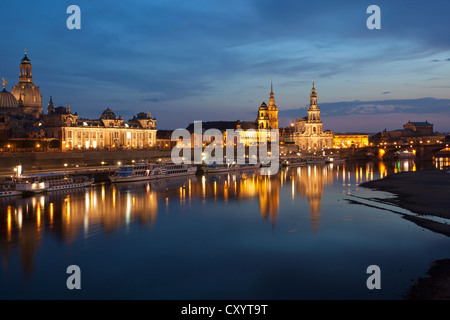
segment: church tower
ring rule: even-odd
[[[42,97],[40,93],[40,89],[33,83],[32,70],[32,65],[25,50],[25,55],[20,64],[19,83],[12,88],[11,92],[15,97],[18,101],[21,100],[21,108],[24,115],[34,118],[39,118],[43,115],[42,101]]]
[[[269,117],[268,108],[266,104],[263,99],[263,101],[258,111],[258,115],[257,119],[258,125],[258,129],[269,129]]]
[[[323,124],[321,120],[320,122],[320,109],[318,105],[317,104],[317,95],[316,90],[314,86],[314,81],[310,96],[310,105],[307,112],[308,114],[306,124],[306,131],[310,134],[322,134],[322,126]]]
[[[270,94],[268,110],[269,124],[270,129],[278,129],[278,109],[275,103],[275,99],[273,89],[273,85],[271,80],[271,90]]]

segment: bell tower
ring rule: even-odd
[[[314,81],[310,96],[310,105],[307,112],[308,114],[307,120],[306,124],[307,130],[310,134],[322,134],[322,123],[320,120],[320,109],[318,105],[317,104],[317,95],[316,90],[314,86]]]
[[[33,82],[32,73],[32,66],[30,61],[28,57],[27,56],[26,49],[25,51],[25,55],[23,59],[21,60],[20,69],[19,82]]]
[[[271,89],[269,101],[268,111],[269,123],[270,129],[278,129],[278,109],[275,103],[275,99],[273,89],[273,85],[271,80]]]
[[[13,86],[11,93],[15,96],[17,100],[21,100],[22,102],[20,107],[23,114],[28,117],[33,118],[40,118],[43,113],[42,102],[42,98],[39,87],[33,83],[32,70],[32,65],[30,60],[27,56],[27,53],[25,49],[25,55],[20,64],[19,83]]]

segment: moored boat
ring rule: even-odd
[[[9,182],[1,183],[0,186],[0,197],[4,197],[21,195],[22,193],[21,191],[17,191],[16,189],[16,185],[11,181],[7,181]]]
[[[214,163],[203,166],[203,172],[206,173],[217,173],[226,172],[241,171],[246,170],[257,169],[261,167],[261,164],[259,163],[254,164],[250,163],[238,164],[237,163],[231,164],[221,164]]]
[[[26,195],[70,189],[86,187],[94,183],[94,178],[83,176],[74,176],[69,173],[63,172],[59,173],[51,173],[28,175],[22,175],[15,180],[16,190],[20,192],[24,195]]]
[[[394,159],[413,159],[415,158],[415,154],[412,152],[408,151],[404,150],[406,151],[397,151],[394,155]]]
[[[298,157],[283,157],[285,158],[281,158],[280,161],[281,166],[285,167],[298,166],[305,166],[307,163],[305,159]]]
[[[193,165],[184,164],[162,163],[155,164],[149,163],[140,163],[132,165],[125,165],[119,166],[118,170],[113,175],[109,176],[110,181],[114,183],[121,182],[129,182],[168,178],[173,177],[192,175],[197,172],[197,167]]]
[[[338,156],[329,156],[325,159],[325,163],[332,163],[336,164],[345,163],[346,161],[346,159],[344,158],[342,158]]]

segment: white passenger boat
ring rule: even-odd
[[[74,176],[69,173],[52,173],[28,175],[22,175],[17,179],[15,180],[16,190],[20,192],[24,195],[41,193],[46,192],[50,192],[69,189],[80,188],[89,186],[94,183],[94,178],[83,176]]]
[[[121,182],[129,182],[149,180],[156,179],[161,179],[180,176],[194,175],[197,171],[197,167],[192,165],[183,164],[163,163],[158,164],[146,163],[139,163],[132,165],[121,165],[117,171],[113,175],[109,176],[110,181],[114,183]]]
[[[260,163],[252,164],[248,163],[242,164],[221,164],[214,163],[207,165],[203,166],[203,172],[206,173],[214,173],[229,172],[247,170],[260,168],[261,164]]]
[[[22,193],[21,191],[17,191],[16,189],[16,185],[11,181],[9,182],[1,183],[0,186],[0,197],[4,197],[21,195]]]
[[[342,158],[338,156],[329,156],[325,159],[325,163],[330,163],[339,164],[347,162],[345,158]]]
[[[211,163],[213,164],[204,165],[203,168],[203,172],[206,173],[215,173],[228,172],[233,171],[237,169],[237,164],[223,164]]]
[[[307,165],[321,165],[325,164],[325,159],[321,158],[309,158],[311,159],[307,159],[306,162]]]
[[[305,160],[305,159],[298,157],[284,157],[280,159],[280,163],[282,167],[300,166],[304,166],[307,164]]]

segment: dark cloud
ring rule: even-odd
[[[321,103],[320,106],[322,113],[329,115],[338,115],[342,116],[380,114],[415,113],[419,115],[432,113],[439,117],[439,113],[450,117],[450,99],[420,98],[418,99],[379,100],[377,101],[351,101],[341,102]],[[291,109],[287,110],[279,110],[279,116],[294,116],[298,117],[300,113],[305,113],[304,109]]]
[[[391,75],[413,82],[419,76],[436,80],[431,62],[450,61],[441,57],[450,47],[448,39],[450,3],[436,0],[427,1],[426,6],[422,1],[380,0],[376,3],[381,7],[382,29],[373,31],[366,28],[366,8],[373,3],[365,0],[336,1],[332,0],[307,1],[303,0],[235,0],[219,1],[201,0],[143,1],[139,0],[104,2],[85,0],[77,1],[82,13],[82,30],[70,31],[65,27],[67,16],[65,10],[70,3],[66,1],[47,3],[28,0],[23,2],[9,1],[2,6],[0,17],[6,37],[0,53],[1,71],[11,84],[18,74],[18,64],[26,46],[33,64],[36,85],[40,86],[44,101],[51,95],[63,104],[69,104],[82,115],[96,117],[107,105],[131,115],[149,108],[166,128],[178,121],[177,126],[185,127],[183,113],[222,117],[231,114],[244,118],[248,114],[254,113],[258,106],[239,107],[239,101],[260,101],[267,96],[267,86],[261,86],[272,76],[277,78],[278,89],[291,97],[283,105],[297,105],[297,98],[287,90],[303,90],[303,85],[319,79],[329,83],[328,101],[336,100],[333,96],[341,93],[342,82],[353,80],[348,90],[349,100],[359,97],[351,95],[364,87],[360,84],[365,82],[364,92],[389,94],[395,98],[402,81],[373,89],[373,83],[389,82]],[[351,102],[341,107],[340,102],[328,105],[347,115],[350,109],[356,114],[392,113],[401,109],[397,99],[390,102]],[[426,106],[427,112],[445,112],[439,104]],[[412,104],[407,106],[419,113],[421,109]],[[322,104],[325,112],[333,113],[333,109],[325,111],[327,104]],[[352,91],[353,84],[359,85],[358,90]],[[383,92],[385,87],[393,90]]]

